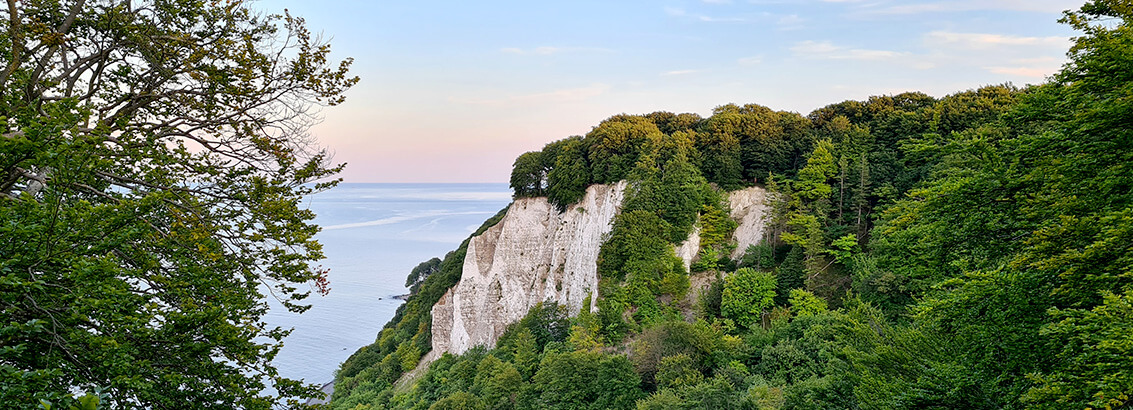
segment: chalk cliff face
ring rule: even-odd
[[[749,245],[757,245],[763,239],[766,226],[765,216],[769,214],[770,208],[767,202],[767,193],[765,189],[757,186],[731,192],[728,197],[731,209],[731,216],[738,222],[738,226],[733,235],[737,245],[731,257],[735,259],[741,258]]]
[[[432,307],[432,350],[424,361],[438,357],[442,352],[462,353],[477,345],[493,346],[508,325],[519,320],[537,303],[551,299],[576,312],[590,293],[596,293],[598,285],[597,259],[602,242],[610,231],[625,195],[626,182],[613,185],[591,185],[582,200],[560,214],[545,198],[521,198],[514,202],[501,222],[469,241],[461,280]],[[762,239],[765,191],[755,187],[731,193],[729,197],[733,216],[741,224],[736,231],[737,253]],[[676,251],[688,267],[699,248],[699,235],[695,232]]]
[[[550,299],[578,311],[589,293],[597,290],[598,280],[596,263],[603,236],[611,231],[613,220],[623,202],[626,182],[613,185],[591,185],[583,199],[560,213],[544,198],[520,198],[513,203],[502,221],[469,242],[461,280],[436,303],[432,310],[432,346],[435,353],[445,352],[462,353],[477,345],[493,346],[508,324],[518,321],[537,303]]]

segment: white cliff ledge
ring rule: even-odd
[[[598,288],[597,259],[602,242],[610,231],[624,199],[626,185],[624,181],[614,185],[591,185],[582,200],[560,213],[544,198],[517,198],[501,222],[469,241],[461,280],[432,307],[432,351],[422,362],[428,362],[445,352],[460,354],[478,345],[493,346],[509,324],[517,322],[538,302],[553,300],[575,312],[581,308],[586,297]],[[729,198],[733,217],[740,223],[736,231],[737,253],[761,240],[764,227],[763,216],[766,211],[765,189],[753,187],[730,193]],[[700,238],[694,233],[678,252],[687,266],[695,256]]]

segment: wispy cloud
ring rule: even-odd
[[[739,58],[737,61],[738,64],[745,66],[753,66],[757,65],[762,64],[763,60],[763,56],[753,56],[749,57]]]
[[[322,227],[323,231],[366,227],[388,225],[428,218],[433,218],[443,216],[475,215],[488,214],[492,212],[456,212],[431,210],[414,213],[406,214],[380,219],[361,222],[332,225]]]
[[[990,72],[998,74],[1002,74],[1015,76],[1028,77],[1037,79],[1041,79],[1054,72],[1043,68],[1033,67],[984,67]]]
[[[909,53],[884,50],[878,50],[851,48],[836,46],[828,41],[808,41],[798,43],[789,49],[797,56],[808,58],[838,60],[885,60],[908,56]]]
[[[944,31],[933,31],[922,35],[923,48],[914,52],[853,48],[836,45],[828,41],[802,41],[790,48],[795,56],[818,60],[846,60],[882,62],[901,65],[918,69],[930,69],[938,67],[967,67],[980,69],[995,74],[1040,80],[1057,71],[1065,60],[1059,57],[1070,44],[1070,38],[1053,36],[1043,37],[1010,35],[989,33],[968,33]]]
[[[713,4],[730,4],[733,2],[730,0],[700,0],[704,3]]]
[[[890,65],[899,65],[921,70],[935,68],[938,64],[931,58],[909,52],[899,51],[856,48],[835,45],[828,41],[804,41],[795,44],[790,50],[797,57],[819,60],[877,62],[883,62]]]
[[[702,15],[698,15],[697,19],[703,22],[745,22],[749,20],[742,17],[717,17]]]
[[[610,53],[614,51],[606,48],[588,47],[565,47],[543,46],[526,49],[515,47],[511,47],[501,48],[499,51],[506,54],[523,55],[531,55],[544,56],[568,53],[584,53],[588,52],[597,53]]]
[[[1057,36],[1043,37],[1033,37],[983,33],[965,33],[941,31],[934,31],[925,35],[925,43],[931,47],[948,47],[972,50],[985,50],[1003,47],[1015,47],[1028,46],[1048,48],[1063,50],[1069,47],[1071,43],[1070,38]]]
[[[676,70],[664,72],[659,75],[664,76],[676,76],[687,75],[697,73],[703,70],[691,69],[685,69],[683,70]]]
[[[789,15],[784,15],[780,17],[777,22],[780,24],[795,24],[805,20],[796,14],[791,14]]]
[[[1044,37],[1023,36],[988,33],[966,33],[943,31],[933,31],[922,35],[922,47],[914,52],[855,48],[837,45],[829,41],[802,41],[789,48],[796,57],[818,60],[846,60],[870,62],[881,62],[892,65],[900,65],[917,69],[930,69],[938,67],[965,67],[981,69],[994,74],[1040,79],[1057,71],[1064,60],[1058,57],[1070,44],[1069,38],[1056,36]]]
[[[518,104],[537,104],[556,103],[577,102],[586,100],[607,93],[611,87],[606,84],[597,83],[582,87],[559,89],[546,92],[516,95],[489,99],[466,99],[454,97],[447,98],[451,102],[475,105],[487,105],[496,106]]]
[[[997,10],[1031,12],[1058,13],[1064,10],[1077,8],[1081,5],[1081,1],[1073,0],[957,0],[953,1],[920,2],[912,1],[899,1],[883,4],[878,4],[871,12],[879,14],[915,14],[937,12],[957,12],[991,10]],[[823,1],[844,2],[847,0],[824,0]]]
[[[672,7],[666,7],[662,10],[668,15],[673,17],[686,18],[692,19],[703,22],[712,22],[710,23],[725,22],[740,23],[749,21],[749,19],[745,17],[725,16],[711,16],[703,14],[691,13],[682,8]]]
[[[562,48],[547,46],[542,46],[531,49],[514,48],[516,47],[503,48],[499,51],[509,54],[526,55],[549,55],[561,52]]]
[[[1007,64],[994,66],[982,67],[992,73],[1034,78],[1035,79],[1042,79],[1058,71],[1063,63],[1062,59],[1047,57],[1042,58],[1025,58],[1008,60]]]
[[[803,26],[803,22],[807,21],[796,14],[790,14],[788,15],[784,15],[779,17],[776,23],[779,26],[780,30],[790,30],[801,29]]]

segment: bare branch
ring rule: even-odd
[[[11,62],[0,75],[0,88],[5,88],[8,79],[22,63],[23,56],[22,53],[24,45],[23,30],[20,24],[20,19],[18,10],[16,4],[17,0],[7,0],[9,16],[9,37],[12,42]]]

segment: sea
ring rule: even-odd
[[[406,277],[414,266],[433,257],[443,258],[446,253],[453,250],[486,220],[511,202],[511,191],[506,184],[426,184],[344,183],[335,188],[310,196],[305,204],[318,215],[314,222],[323,227],[317,238],[323,245],[326,258],[321,263],[329,272],[330,291],[325,297],[314,293],[305,301],[313,307],[302,314],[294,314],[275,306],[264,319],[270,325],[293,329],[274,362],[281,376],[319,385],[331,381],[340,364],[358,349],[375,341],[378,332],[393,316],[403,301],[394,297],[408,292],[404,285]]]

